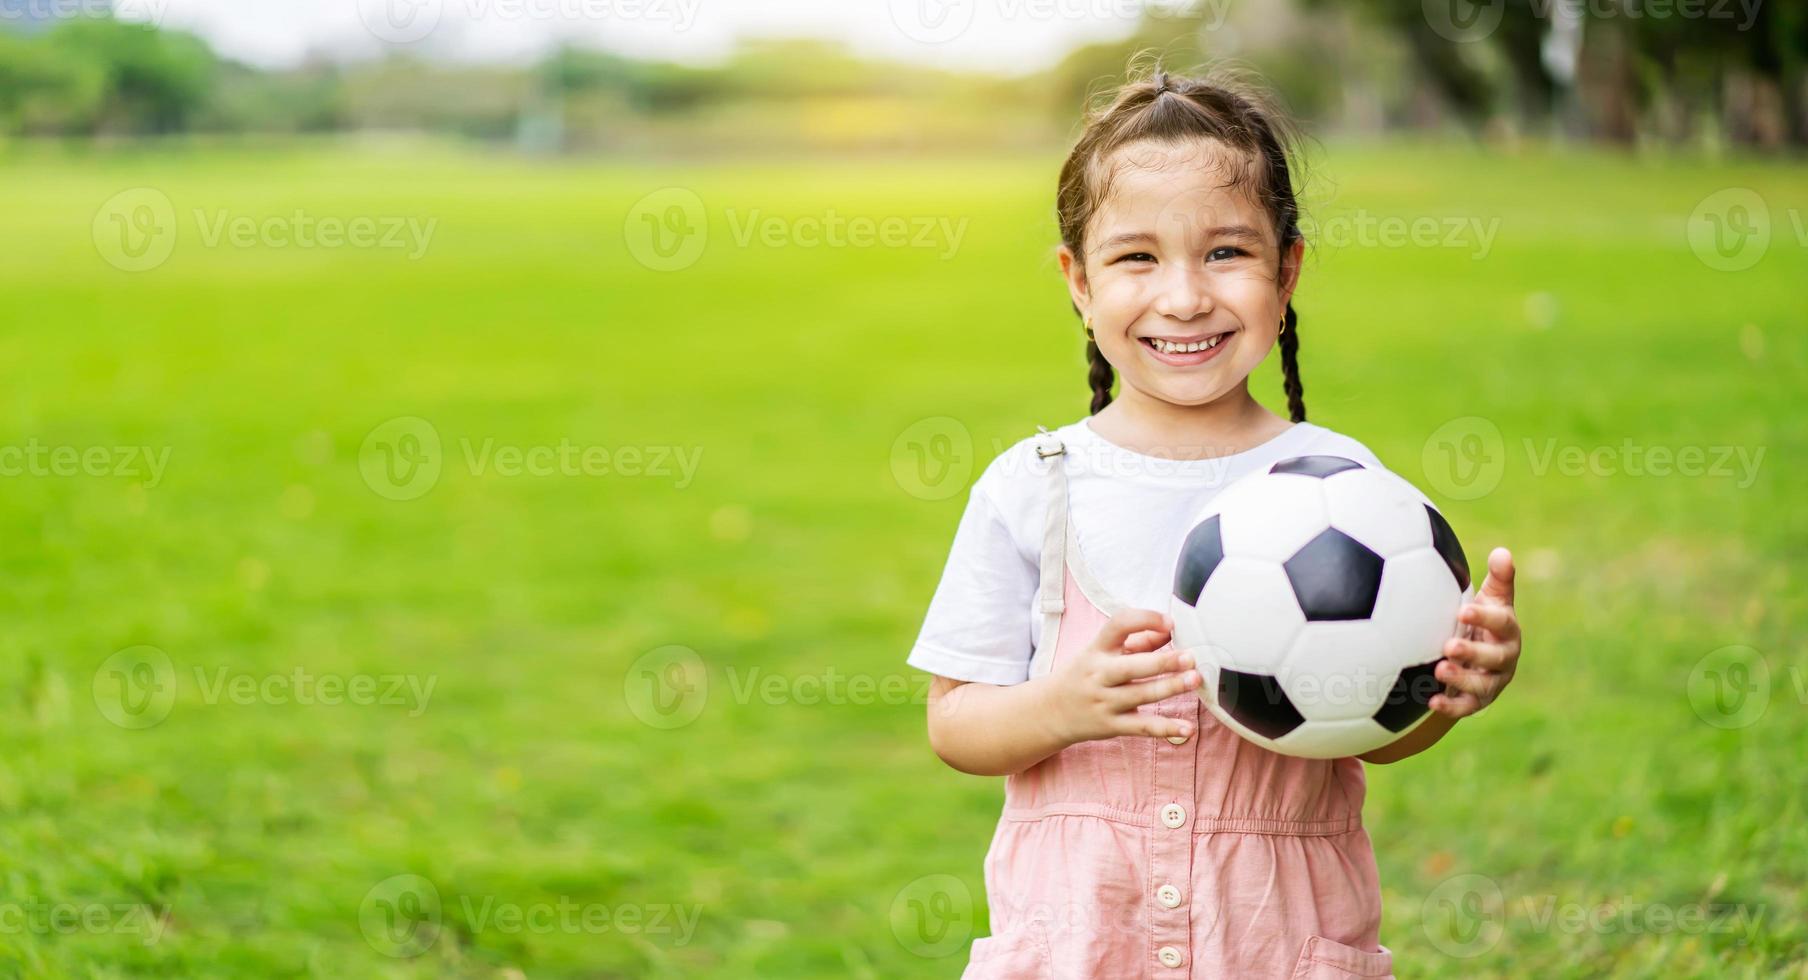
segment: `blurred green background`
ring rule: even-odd
[[[0,454],[0,520],[11,534],[0,677],[13,709],[0,740],[0,971],[17,976],[954,977],[986,923],[980,865],[1000,803],[1000,783],[947,770],[923,737],[923,678],[903,666],[971,480],[1003,445],[1082,414],[1087,396],[1079,334],[1053,262],[1053,180],[1082,98],[1147,45],[1186,65],[1225,35],[1165,18],[1075,52],[1041,77],[851,70],[822,42],[748,47],[725,67],[663,66],[573,48],[523,70],[409,59],[276,71],[217,61],[200,42],[112,20],[83,20],[0,35],[0,101],[12,128],[0,148],[0,348],[9,367]],[[1305,59],[1263,65],[1313,124],[1308,265],[1299,298],[1310,417],[1361,439],[1450,513],[1474,556],[1505,543],[1519,555],[1527,648],[1518,681],[1501,703],[1418,758],[1370,770],[1369,827],[1383,872],[1383,936],[1402,976],[1808,976],[1808,589],[1803,589],[1808,169],[1798,155],[1799,61],[1771,71],[1720,35],[1674,63],[1715,66],[1717,83],[1676,82],[1677,114],[1641,69],[1622,133],[1580,83],[1528,103],[1509,34],[1436,46],[1374,8],[1291,5],[1308,34],[1398,82],[1349,81]],[[186,90],[92,52],[118,43],[199,58],[206,68]],[[393,97],[410,71],[440,109],[370,118],[355,93]],[[1446,89],[1452,50],[1488,95],[1473,105]],[[786,73],[800,81],[736,103],[716,94]],[[1643,27],[1608,16],[1599,30],[1622,55]],[[1278,370],[1263,365],[1258,394],[1278,405]],[[530,81],[514,99],[472,74]],[[333,112],[294,109],[312,83]],[[890,80],[831,92],[829,77]]]

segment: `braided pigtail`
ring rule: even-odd
[[[1298,331],[1298,317],[1290,301],[1286,308],[1282,331],[1278,339],[1283,377],[1283,389],[1287,399],[1291,422],[1300,423],[1306,421],[1306,411],[1303,401],[1303,385],[1301,381],[1298,363],[1299,336]]]
[[[1111,391],[1114,379],[1114,373],[1112,367],[1088,332],[1087,355],[1089,366],[1089,382],[1092,391],[1091,414],[1096,414],[1109,405],[1112,399]]]

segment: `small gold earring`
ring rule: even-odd
[[[1285,334],[1287,327],[1285,318],[1280,319],[1280,328],[1277,337]]]
[[[1089,315],[1083,318],[1083,324],[1085,335],[1089,341],[1095,340],[1091,324],[1091,318]]]

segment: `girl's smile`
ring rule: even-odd
[[[1140,337],[1139,344],[1149,356],[1164,364],[1179,367],[1186,367],[1205,363],[1220,355],[1233,340],[1237,330],[1214,333],[1196,333],[1183,336]]]

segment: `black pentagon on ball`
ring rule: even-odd
[[[1433,546],[1444,560],[1457,580],[1459,589],[1467,589],[1472,581],[1465,554],[1454,531],[1444,517],[1434,508],[1427,504],[1426,509],[1429,515]]]
[[[1363,468],[1360,463],[1346,458],[1327,455],[1309,455],[1282,460],[1271,467],[1270,473],[1282,473],[1303,475],[1322,479],[1343,471]]]
[[[1218,704],[1228,715],[1256,733],[1271,739],[1277,739],[1303,724],[1304,718],[1291,702],[1277,679],[1271,675],[1246,673],[1222,667],[1218,673]]]
[[[1434,671],[1439,661],[1404,668],[1396,679],[1383,705],[1372,719],[1392,733],[1401,732],[1416,721],[1428,711],[1431,698],[1441,691],[1444,685],[1436,679]]]
[[[1368,618],[1373,612],[1383,572],[1382,557],[1334,527],[1319,534],[1282,564],[1307,621],[1359,620]]]
[[[1174,596],[1189,605],[1196,605],[1204,585],[1224,557],[1220,529],[1219,515],[1213,515],[1192,529],[1183,543],[1175,574]]]

